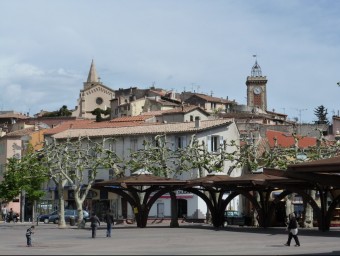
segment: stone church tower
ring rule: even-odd
[[[95,119],[97,116],[90,114],[94,109],[99,108],[106,110],[107,107],[110,107],[110,102],[115,96],[115,92],[110,88],[102,84],[96,70],[95,65],[93,59],[92,61],[90,69],[87,80],[88,81],[84,82],[83,88],[80,92],[78,102],[75,111],[72,112],[72,116],[79,118],[86,119]]]
[[[247,89],[247,105],[248,107],[252,107],[255,112],[255,107],[256,107],[264,111],[267,111],[267,97],[266,88],[267,80],[265,76],[262,76],[262,72],[261,69],[256,60],[254,65],[252,68],[251,72],[251,76],[248,76],[247,79],[246,83]]]

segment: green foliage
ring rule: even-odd
[[[120,162],[120,160],[113,150],[107,149],[106,144],[109,141],[113,138],[103,139],[99,142],[93,141],[88,137],[80,137],[73,140],[69,138],[65,141],[58,141],[54,140],[45,144],[41,151],[44,156],[43,160],[49,172],[50,176],[58,186],[58,192],[63,193],[64,186],[68,183],[70,186],[74,187],[75,200],[78,210],[80,210],[79,217],[79,225],[82,219],[82,205],[97,176],[98,170],[103,168],[108,169],[110,168],[117,169],[116,164]],[[65,209],[60,209],[58,210],[62,211]]]
[[[175,172],[175,164],[170,164],[175,161],[174,151],[170,149],[169,143],[166,140],[166,135],[157,135],[153,141],[144,140],[143,144],[144,148],[133,152],[131,150],[129,159],[125,163],[125,168],[129,169],[133,172],[141,169],[145,169],[151,172],[157,176],[169,177],[169,174]]]
[[[104,110],[100,108],[98,108],[94,109],[91,113],[91,114],[96,116],[96,122],[99,122],[105,120],[102,117],[102,115],[107,116],[108,114],[109,116],[111,112],[111,108],[106,108],[108,109]]]
[[[0,197],[7,201],[11,201],[18,196],[23,189],[26,193],[28,200],[32,202],[41,198],[45,194],[41,189],[42,185],[48,178],[46,170],[40,161],[38,153],[34,152],[30,144],[29,148],[26,153],[20,160],[14,157],[8,159],[8,162],[6,166],[6,171],[4,174],[3,180],[0,185]]]
[[[63,105],[59,110],[51,112],[46,113],[42,116],[47,117],[65,117],[63,116],[67,117],[72,115],[72,112],[69,110],[68,109],[66,105]]]
[[[327,116],[328,113],[326,108],[322,105],[319,106],[314,109],[314,114],[316,115],[317,119],[318,120],[314,122],[317,124],[329,124],[329,122]]]
[[[209,173],[216,172],[220,172],[224,170],[225,161],[234,161],[237,154],[237,149],[233,140],[228,146],[225,141],[219,147],[216,152],[210,152],[204,143],[199,144],[199,142],[195,136],[192,137],[190,142],[186,147],[182,148],[172,149],[170,143],[166,141],[166,135],[159,135],[155,137],[154,141],[143,141],[144,148],[130,153],[129,159],[125,164],[125,168],[129,169],[133,172],[139,169],[145,169],[153,173],[154,175],[159,176],[169,177],[170,174],[179,174],[192,171],[198,169],[201,177],[205,172]],[[232,147],[236,150],[231,152],[226,151],[227,147]]]
[[[300,163],[315,160],[333,157],[340,155],[340,146],[334,142],[334,144],[327,142],[323,137],[321,130],[315,146],[312,146],[304,149],[299,147],[299,141],[304,137],[298,137],[294,132],[292,135],[296,143],[290,147],[286,148],[279,146],[275,142],[275,146],[271,148],[267,145],[259,150],[258,146],[254,143],[243,143],[238,154],[234,159],[236,163],[237,167],[244,167],[246,171],[251,172],[263,167],[270,168],[275,168],[284,170],[287,169],[288,165]]]

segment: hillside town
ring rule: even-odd
[[[260,161],[265,155],[278,149],[300,151],[294,156],[302,162],[307,158],[307,151],[324,144],[329,151],[335,149],[328,156],[338,156],[340,139],[340,115],[334,115],[329,122],[302,123],[298,120],[290,120],[286,114],[276,112],[267,105],[267,77],[263,75],[257,60],[250,69],[250,74],[245,79],[245,96],[248,100],[246,105],[238,104],[236,100],[208,95],[192,91],[174,92],[152,86],[146,90],[135,87],[114,89],[102,81],[92,59],[87,78],[83,84],[79,86],[79,96],[75,95],[75,105],[73,109],[60,103],[61,108],[52,113],[42,110],[33,116],[13,111],[0,111],[0,179],[3,183],[9,159],[23,159],[30,144],[38,152],[43,152],[46,143],[75,141],[80,138],[88,138],[99,143],[116,154],[121,159],[131,160],[134,153],[147,149],[146,143],[154,143],[160,152],[164,148],[160,146],[163,142],[172,150],[185,154],[183,150],[196,143],[203,146],[204,150],[211,158],[205,169],[194,165],[190,166],[190,171],[170,172],[166,175],[158,174],[146,165],[136,171],[132,168],[122,168],[117,164],[109,169],[102,165],[93,176],[89,167],[82,175],[86,179],[81,183],[66,178],[61,191],[52,177],[44,183],[40,190],[44,193],[38,201],[33,202],[26,197],[24,190],[10,201],[2,200],[2,208],[12,209],[17,213],[21,221],[35,221],[40,215],[55,212],[62,207],[66,209],[78,209],[75,191],[86,191],[87,195],[82,204],[83,210],[88,213],[95,212],[100,217],[110,209],[116,221],[135,221],[137,212],[144,220],[137,220],[138,225],[145,226],[147,221],[168,219],[172,218],[172,191],[166,190],[157,194],[157,190],[151,191],[150,198],[154,195],[158,196],[151,205],[143,204],[141,197],[134,197],[129,201],[114,189],[118,187],[124,188],[126,184],[128,193],[133,194],[129,177],[137,176],[144,177],[136,186],[152,187],[147,177],[153,175],[173,180],[176,202],[176,217],[184,221],[201,222],[212,221],[215,226],[224,225],[214,215],[200,194],[198,187],[207,187],[210,182],[222,182],[224,176],[240,179],[246,177],[252,181],[247,175],[266,175],[264,169],[278,166],[264,165]],[[230,184],[230,190],[215,185],[216,193],[219,194],[225,205],[223,211],[234,211],[247,216],[248,226],[265,225],[265,220],[256,218],[259,213],[242,194],[249,190],[246,186],[242,187],[242,193],[235,196],[236,187]],[[283,189],[275,189],[268,197],[269,202],[278,200],[275,213],[269,225],[285,225],[287,208],[301,216],[306,214],[306,204],[301,195],[288,196],[282,193]],[[236,163],[236,159],[230,160],[221,157],[242,154],[246,144],[250,148],[253,156],[251,165]],[[141,212],[145,205],[150,206],[146,217]],[[165,181],[158,180],[160,192],[166,185]],[[213,157],[218,157],[218,167],[212,165]],[[164,164],[169,169],[178,167],[168,162]],[[148,188],[141,188],[138,193],[143,194]],[[130,202],[142,201],[137,207]],[[336,198],[334,209],[340,209]],[[192,182],[191,188],[182,182]],[[255,197],[255,189],[251,188],[251,195]],[[308,189],[307,184],[301,184],[301,188]],[[112,142],[103,143],[114,137]]]

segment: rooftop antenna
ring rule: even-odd
[[[197,87],[197,93],[199,93],[200,86],[198,84]]]
[[[192,88],[192,92],[194,92],[194,83],[191,83]]]

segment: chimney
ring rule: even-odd
[[[199,119],[195,119],[195,128],[200,128],[201,120]]]

